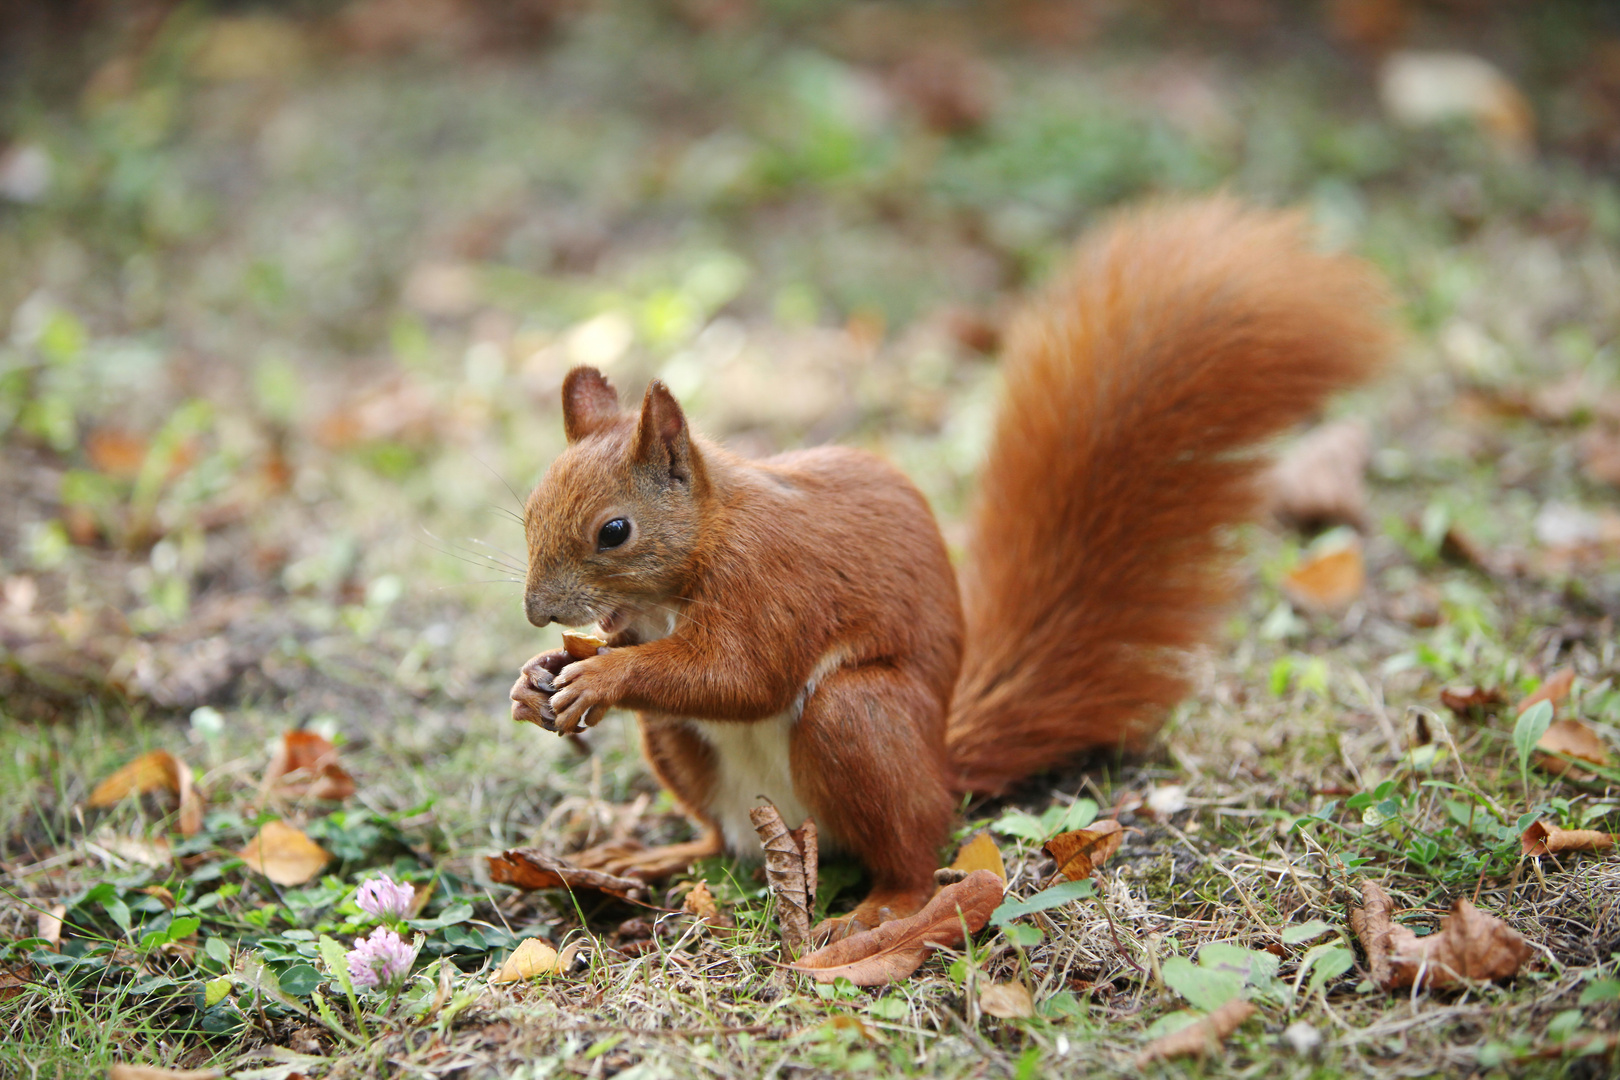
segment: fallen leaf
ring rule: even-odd
[[[8,1001],[20,995],[25,987],[34,979],[33,965],[23,962],[0,970],[0,1001]]]
[[[1365,570],[1359,544],[1351,544],[1306,559],[1289,572],[1283,583],[1283,591],[1296,606],[1312,611],[1337,612],[1349,606],[1362,592],[1365,582]]]
[[[173,1069],[156,1066],[129,1064],[115,1064],[108,1069],[107,1080],[217,1080],[225,1074],[217,1070],[207,1069],[196,1070]]]
[[[721,909],[712,894],[705,881],[699,881],[687,893],[682,902],[682,910],[700,918],[711,927],[722,928],[731,927],[734,923]]]
[[[176,901],[171,891],[163,886],[149,886],[140,889],[140,893],[157,898],[167,911],[173,911],[176,906]]]
[[[1456,714],[1466,714],[1474,709],[1487,710],[1495,708],[1504,703],[1504,697],[1499,690],[1471,686],[1446,687],[1440,691],[1441,703]]]
[[[1604,851],[1614,846],[1616,839],[1613,835],[1596,830],[1569,830],[1538,821],[1531,824],[1521,836],[1521,847],[1523,856],[1542,856],[1565,852]]]
[[[1367,496],[1364,474],[1371,456],[1370,439],[1366,427],[1358,421],[1340,421],[1324,425],[1302,438],[1272,469],[1266,482],[1272,514],[1304,530],[1343,524],[1361,528],[1367,520]]]
[[[768,802],[750,810],[750,819],[763,845],[767,885],[776,900],[784,952],[791,957],[803,953],[810,942],[810,915],[816,893],[819,855],[816,831],[813,820],[807,819],[798,831],[789,830],[776,807]]]
[[[963,876],[977,870],[988,870],[1005,882],[1007,874],[1002,854],[987,829],[981,830],[964,844],[949,868],[963,872]]]
[[[1117,820],[1102,820],[1085,829],[1062,833],[1051,838],[1042,848],[1058,863],[1057,873],[1070,880],[1082,880],[1089,877],[1118,850],[1123,840],[1123,830]]]
[[[1033,998],[1030,992],[1024,985],[1017,983],[991,984],[980,994],[980,1008],[985,1014],[1005,1019],[1019,1019],[1032,1017],[1035,1011]]]
[[[922,910],[906,918],[886,922],[871,930],[857,933],[807,955],[788,967],[808,974],[818,982],[830,983],[842,976],[858,986],[875,986],[905,978],[915,971],[935,948],[951,948],[963,944],[963,923],[970,934],[983,928],[1002,899],[1005,883],[990,870],[976,870],[960,882],[942,888]]]
[[[1534,705],[1542,701],[1547,701],[1553,705],[1555,710],[1569,696],[1575,676],[1574,667],[1566,667],[1559,670],[1544,680],[1540,687],[1521,701],[1516,708],[1516,714],[1521,714]]]
[[[1555,776],[1566,776],[1572,780],[1581,781],[1591,779],[1592,775],[1559,755],[1565,755],[1601,766],[1609,764],[1609,754],[1596,732],[1587,724],[1577,719],[1567,718],[1553,722],[1536,744],[1536,749],[1543,752],[1536,755],[1535,762],[1538,767]]]
[[[147,445],[144,439],[121,429],[101,427],[91,431],[85,438],[85,450],[90,462],[97,470],[110,476],[126,479],[132,479],[139,474],[147,456]]]
[[[101,808],[115,805],[131,795],[163,790],[175,793],[178,797],[177,824],[183,836],[195,835],[202,826],[203,801],[194,788],[190,768],[167,751],[157,750],[140,755],[108,777],[94,789],[89,800],[89,806]]]
[[[1155,1039],[1140,1051],[1135,1060],[1136,1068],[1142,1068],[1154,1061],[1193,1056],[1201,1057],[1214,1050],[1256,1012],[1256,1006],[1241,999],[1232,999],[1202,1018],[1178,1030]]]
[[[36,927],[36,935],[45,940],[51,951],[59,951],[63,927],[63,921],[67,909],[65,905],[59,904],[52,906],[49,910],[39,912]]]
[[[853,1032],[859,1035],[864,1041],[881,1042],[886,1041],[879,1033],[863,1021],[860,1017],[850,1014],[842,1014],[830,1018],[824,1025],[825,1029],[838,1032]]]
[[[500,983],[520,981],[537,976],[554,974],[561,970],[560,954],[548,944],[540,939],[531,937],[521,941],[491,978],[491,982]]]
[[[1363,906],[1351,908],[1351,926],[1366,951],[1372,981],[1385,990],[1414,985],[1421,977],[1429,987],[1447,986],[1460,981],[1488,981],[1514,975],[1533,951],[1527,940],[1500,919],[1480,911],[1466,899],[1458,898],[1436,932],[1420,939],[1411,930],[1393,922],[1394,902],[1382,888],[1370,881],[1363,885]]]
[[[644,882],[599,871],[580,868],[546,854],[535,848],[520,848],[487,857],[491,880],[526,890],[562,888],[572,891],[595,891],[622,899],[638,901],[645,895]]]
[[[278,884],[289,886],[301,885],[314,878],[332,860],[332,856],[303,832],[279,820],[265,822],[257,836],[237,853],[249,867]]]
[[[351,775],[339,764],[337,747],[324,737],[313,731],[297,729],[285,732],[267,768],[262,787],[265,792],[275,796],[294,799],[308,797],[337,802],[354,794],[356,785]]]

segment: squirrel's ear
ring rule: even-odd
[[[654,465],[665,468],[672,479],[686,482],[691,479],[692,449],[687,422],[680,407],[666,386],[660,380],[654,380],[646,391],[638,423],[636,442],[636,461],[641,464]]]
[[[562,389],[563,416],[566,439],[570,444],[600,429],[619,415],[619,403],[616,393],[605,377],[597,369],[583,366],[571,369],[565,378]]]

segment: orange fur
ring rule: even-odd
[[[960,791],[993,791],[1091,748],[1138,745],[1186,690],[1184,651],[1208,640],[1230,591],[1226,534],[1255,511],[1260,443],[1311,414],[1327,396],[1370,375],[1387,348],[1377,277],[1356,260],[1310,253],[1298,220],[1213,199],[1129,215],[1081,246],[1072,270],[1031,307],[1010,340],[1002,418],[984,471],[963,591],[969,632],[943,541],[920,493],[891,466],[861,452],[828,447],[747,462],[693,435],[669,391],[654,382],[637,413],[621,413],[608,381],[590,368],[571,372],[562,390],[568,446],[529,498],[526,610],[534,623],[599,621],[615,648],[562,669],[552,701],[561,731],[596,722],[609,705],[639,709],[650,764],[708,834],[741,844],[738,821],[756,792],[805,807],[829,842],[861,857],[874,882],[852,925],[910,913],[925,901]],[[514,715],[537,717],[540,699],[526,671],[512,691]],[[634,522],[629,541],[604,546],[604,522]]]
[[[1069,270],[1014,328],[1004,363],[1006,396],[981,483],[962,588],[970,638],[949,721],[949,754],[965,788],[989,793],[1082,751],[1139,745],[1187,690],[1184,651],[1209,639],[1231,593],[1227,529],[1254,517],[1265,458],[1255,447],[1313,414],[1328,396],[1370,377],[1388,351],[1384,292],[1376,275],[1357,259],[1312,253],[1296,215],[1250,211],[1222,198],[1131,213],[1082,244]]]

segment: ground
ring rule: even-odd
[[[1513,705],[1567,668],[1575,681],[1556,709],[1613,748],[1620,733],[1620,403],[1620,25],[1597,4],[1157,4],[403,3],[77,6],[82,22],[17,23],[0,115],[0,311],[10,313],[0,366],[0,789],[0,1075],[95,1076],[117,1061],[227,1070],[232,1076],[857,1075],[1044,1076],[1126,1073],[1142,1044],[1206,998],[1184,961],[1222,943],[1276,958],[1241,989],[1259,1013],[1192,1069],[1210,1075],[1608,1075],[1620,1029],[1620,857],[1601,853],[1522,858],[1520,832],[1535,820],[1616,831],[1620,771],[1599,764],[1559,778],[1533,755]],[[521,495],[563,443],[557,393],[570,364],[597,363],[629,391],[662,377],[701,429],[748,454],[832,441],[868,447],[898,462],[926,493],[954,546],[992,414],[1001,327],[1081,228],[1135,197],[1225,188],[1260,203],[1304,206],[1325,244],[1362,252],[1391,278],[1405,336],[1388,377],[1332,408],[1371,433],[1361,530],[1261,524],[1241,536],[1242,602],[1149,754],[1033,779],[1011,799],[965,806],[959,837],[990,827],[1020,899],[1050,884],[1043,839],[1102,815],[1128,827],[1093,896],[1020,918],[884,989],[815,985],[780,968],[774,905],[752,867],[711,860],[650,895],[657,912],[593,893],[521,892],[490,882],[485,855],[525,844],[563,855],[607,838],[679,841],[691,832],[645,771],[628,717],[611,718],[580,748],[508,717],[506,692],[523,660],[557,641],[523,621]],[[1365,879],[1384,883],[1407,925],[1427,933],[1459,896],[1525,933],[1534,953],[1515,978],[1458,989],[1378,990],[1346,916]],[[419,887],[417,975],[399,1000],[344,992],[319,948],[370,931],[354,887],[384,870]],[[1489,58],[1510,81],[1472,90],[1482,120],[1409,127],[1378,90],[1395,48],[1460,50]],[[170,791],[94,800],[96,786],[147,750],[177,758],[206,807],[189,835]],[[333,857],[319,875],[275,885],[238,854],[270,819],[295,825]],[[265,776],[295,728],[335,743],[339,800]],[[1289,586],[1298,565],[1349,546],[1361,551],[1366,584],[1329,611]],[[519,939],[584,943],[559,974],[491,983]],[[1033,1017],[987,1015],[981,989],[1015,981],[1032,991]],[[701,878],[734,928],[668,913]],[[834,862],[823,871],[822,909],[858,898],[857,869]]]

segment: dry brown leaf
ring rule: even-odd
[[[1420,939],[1409,928],[1393,923],[1394,902],[1382,888],[1370,881],[1363,885],[1363,906],[1351,908],[1351,925],[1367,954],[1372,981],[1385,990],[1414,985],[1421,977],[1428,987],[1446,986],[1461,981],[1488,981],[1514,975],[1533,951],[1527,940],[1500,919],[1480,911],[1466,899],[1458,898],[1436,932]]]
[[[108,1071],[107,1076],[108,1080],[219,1080],[224,1074],[217,1070],[205,1069],[197,1070],[173,1069],[156,1066],[129,1064],[114,1064]]]
[[[171,891],[163,886],[149,886],[139,889],[141,893],[158,899],[168,911],[173,911],[176,906],[176,901]]]
[[[1521,701],[1516,708],[1516,714],[1521,714],[1534,705],[1542,701],[1548,701],[1555,709],[1568,698],[1575,676],[1574,667],[1564,667],[1545,679],[1540,687]]]
[[[1538,767],[1555,776],[1566,776],[1570,779],[1579,781],[1591,779],[1592,775],[1559,755],[1565,755],[1601,766],[1609,764],[1609,754],[1595,730],[1581,720],[1567,718],[1553,722],[1536,745],[1538,752],[1535,762]]]
[[[1283,583],[1283,591],[1296,606],[1312,611],[1336,612],[1348,607],[1362,592],[1365,584],[1365,570],[1359,544],[1350,544],[1306,559],[1288,573]]]
[[[583,890],[599,892],[623,899],[638,901],[646,894],[644,882],[599,871],[581,868],[532,848],[509,849],[487,859],[491,879],[495,882],[512,885],[525,890],[563,888],[573,891]]]
[[[859,1035],[864,1041],[879,1042],[886,1042],[885,1038],[858,1016],[851,1014],[841,1014],[830,1018],[823,1027],[831,1030],[853,1032]]]
[[[1367,493],[1363,477],[1372,452],[1367,428],[1357,421],[1340,421],[1324,425],[1304,437],[1273,467],[1267,482],[1272,513],[1285,522],[1307,529],[1343,524],[1363,528],[1367,517]]]
[[[521,941],[491,978],[491,982],[498,983],[515,982],[538,976],[555,974],[562,970],[560,954],[546,942],[532,937]]]
[[[1597,830],[1569,830],[1538,821],[1531,824],[1521,836],[1522,854],[1526,856],[1539,856],[1556,854],[1564,852],[1604,851],[1614,846],[1617,837]]]
[[[724,913],[713,896],[705,881],[698,881],[683,899],[682,910],[700,918],[711,927],[728,928],[734,925],[732,919]]]
[[[1440,691],[1441,702],[1454,713],[1465,714],[1476,708],[1483,710],[1493,709],[1504,703],[1504,697],[1499,690],[1471,686],[1446,687]]]
[[[133,479],[139,474],[147,456],[147,443],[142,437],[120,429],[101,427],[90,432],[85,439],[85,453],[95,469],[110,476],[126,479]]]
[[[1117,820],[1102,820],[1085,829],[1062,833],[1053,837],[1044,845],[1044,851],[1057,862],[1057,873],[1070,880],[1082,880],[1089,877],[1118,850],[1123,840],[1123,830]]]
[[[263,783],[263,790],[270,795],[294,799],[308,797],[338,802],[354,794],[356,785],[351,775],[339,764],[337,747],[317,732],[299,729],[285,732],[271,759]]]
[[[202,826],[203,801],[194,788],[190,768],[169,752],[157,750],[145,753],[134,759],[108,777],[94,789],[88,802],[91,807],[106,807],[115,805],[132,794],[143,794],[159,790],[167,790],[178,795],[177,824],[183,836],[195,835]]]
[[[767,802],[750,810],[750,819],[763,845],[767,885],[776,900],[784,952],[790,956],[797,956],[804,952],[810,942],[810,916],[817,886],[819,854],[816,830],[812,819],[807,819],[798,831],[789,830],[776,807]]]
[[[905,978],[918,968],[934,948],[953,948],[963,943],[963,922],[970,934],[982,928],[1001,901],[1005,883],[990,870],[976,870],[960,882],[942,888],[923,909],[910,917],[886,922],[871,930],[858,933],[804,956],[790,968],[807,973],[818,982],[829,983],[842,976],[858,986],[875,986]]]
[[[1232,999],[1206,1016],[1170,1034],[1155,1039],[1140,1051],[1135,1060],[1136,1068],[1142,1068],[1154,1061],[1193,1056],[1201,1057],[1215,1049],[1257,1011],[1255,1005],[1241,999]]]
[[[1033,998],[1028,988],[1019,983],[1006,983],[987,986],[980,995],[980,1008],[985,1014],[1005,1019],[1020,1019],[1034,1017],[1035,1007]]]
[[[45,940],[51,951],[59,951],[63,928],[63,922],[67,909],[65,905],[58,904],[45,911],[39,912],[36,925],[36,935]]]
[[[963,845],[949,868],[963,872],[963,876],[977,870],[989,870],[1005,882],[1007,873],[1002,855],[987,829],[981,830]]]
[[[300,830],[277,819],[264,823],[257,835],[238,854],[249,867],[278,884],[289,886],[301,885],[314,878],[333,859],[329,853]]]
[[[20,995],[24,988],[34,979],[34,971],[31,964],[24,962],[0,969],[0,1001],[8,1001]]]

